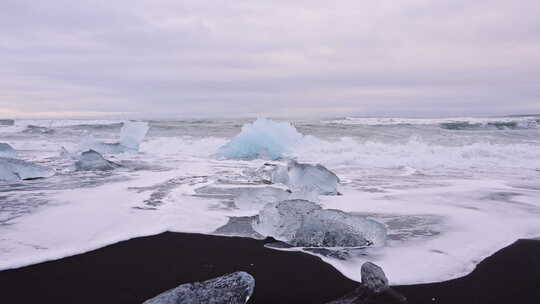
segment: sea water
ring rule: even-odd
[[[384,224],[388,234],[385,246],[366,249],[359,254],[352,254],[345,258],[321,257],[351,279],[360,280],[360,265],[367,260],[382,266],[392,284],[408,284],[446,280],[467,274],[483,259],[520,238],[540,236],[540,115],[514,117],[396,118],[340,118],[281,121],[246,119],[230,119],[147,121],[150,128],[137,150],[120,153],[103,153],[103,158],[120,165],[112,171],[79,171],[74,165],[88,138],[104,142],[119,142],[124,120],[17,120],[12,124],[0,126],[0,142],[9,144],[15,149],[17,158],[53,170],[55,175],[42,179],[0,182],[0,269],[13,268],[80,253],[134,237],[156,234],[165,231],[212,233],[227,223],[229,217],[254,216],[265,206],[256,202],[262,186],[287,190],[285,185],[254,184],[252,173],[269,161],[286,166],[290,158],[303,163],[322,164],[339,177],[338,195],[317,196],[318,203],[325,209],[336,209],[366,217]],[[283,194],[282,190],[265,190],[265,201],[271,193]],[[234,193],[241,193],[241,201]]]

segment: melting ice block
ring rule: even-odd
[[[190,304],[220,304],[224,303],[233,304],[243,304],[247,302],[252,294],[255,286],[255,280],[251,275],[245,272],[237,272],[203,282],[183,284],[144,302],[143,304],[175,304],[179,303]]]
[[[337,195],[338,193],[337,187],[340,181],[336,174],[319,164],[314,165],[310,164],[300,163],[292,160],[285,166],[278,164],[266,164],[255,172],[255,174],[264,181],[272,183],[281,183],[288,186],[293,192],[312,192],[323,195]]]
[[[250,124],[245,124],[242,128],[241,132],[233,138],[230,142],[219,148],[218,155],[225,158],[240,159],[254,159],[258,158],[267,159],[278,159],[285,156],[286,153],[304,137],[298,132],[294,126],[286,122],[278,122],[263,118],[259,118],[254,122]]]
[[[252,223],[253,229],[262,235],[269,236],[297,247],[360,247],[373,245],[378,246],[384,245],[386,238],[386,227],[379,222],[356,215],[349,214],[338,210],[325,210],[315,203],[303,200],[290,200],[282,202],[267,204],[260,212],[258,218]]]
[[[292,160],[288,165],[288,185],[293,191],[296,189],[300,189],[312,191],[324,195],[338,195],[337,187],[339,180],[336,174],[319,164],[314,165],[310,164],[302,164]]]
[[[138,150],[141,143],[145,137],[149,129],[148,122],[125,122],[121,130],[120,137],[120,145],[134,150]]]
[[[93,150],[89,150],[82,153],[78,160],[75,164],[76,169],[80,171],[95,171],[93,170],[101,171],[105,171],[112,170],[120,166],[113,162],[107,160],[99,153]]]
[[[8,144],[6,143],[0,143],[0,157],[15,158],[17,153],[16,154],[16,150]]]
[[[0,157],[0,180],[5,181],[11,182],[15,181],[49,177],[55,174],[54,170],[22,160],[10,158],[6,158]]]
[[[138,151],[139,147],[147,133],[149,129],[148,123],[144,122],[125,122],[121,130],[119,142],[115,143],[98,142],[91,138],[86,139],[81,145],[83,149],[91,149],[100,153],[120,153]]]

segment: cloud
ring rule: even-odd
[[[139,117],[289,115],[420,115],[503,114],[540,112],[540,21],[540,4],[536,1],[427,1],[421,0],[372,2],[345,1],[214,1],[82,1],[54,0],[48,1],[4,0],[0,14],[0,111],[38,117],[42,113],[55,113],[59,115],[113,113]]]

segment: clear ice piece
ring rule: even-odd
[[[233,304],[243,304],[247,302],[252,294],[255,286],[255,279],[249,274],[245,272],[236,272],[223,276],[202,282],[183,284],[175,288],[160,294],[157,296],[144,302],[143,304],[175,304],[179,303],[188,304],[220,304],[224,303]]]
[[[315,203],[304,200],[289,200],[278,203],[268,204],[260,211],[259,216],[252,224],[253,229],[262,235],[271,237],[297,247],[350,247],[381,246],[385,244],[387,231],[384,225],[376,221],[357,215],[350,214],[342,211],[329,209],[325,210]]]

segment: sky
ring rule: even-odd
[[[0,5],[0,117],[138,117],[142,118],[288,116],[425,116],[492,115],[540,113],[540,1],[458,0],[325,1],[313,0],[232,1],[210,0],[135,0],[95,1],[51,0],[45,1],[1,0]]]

